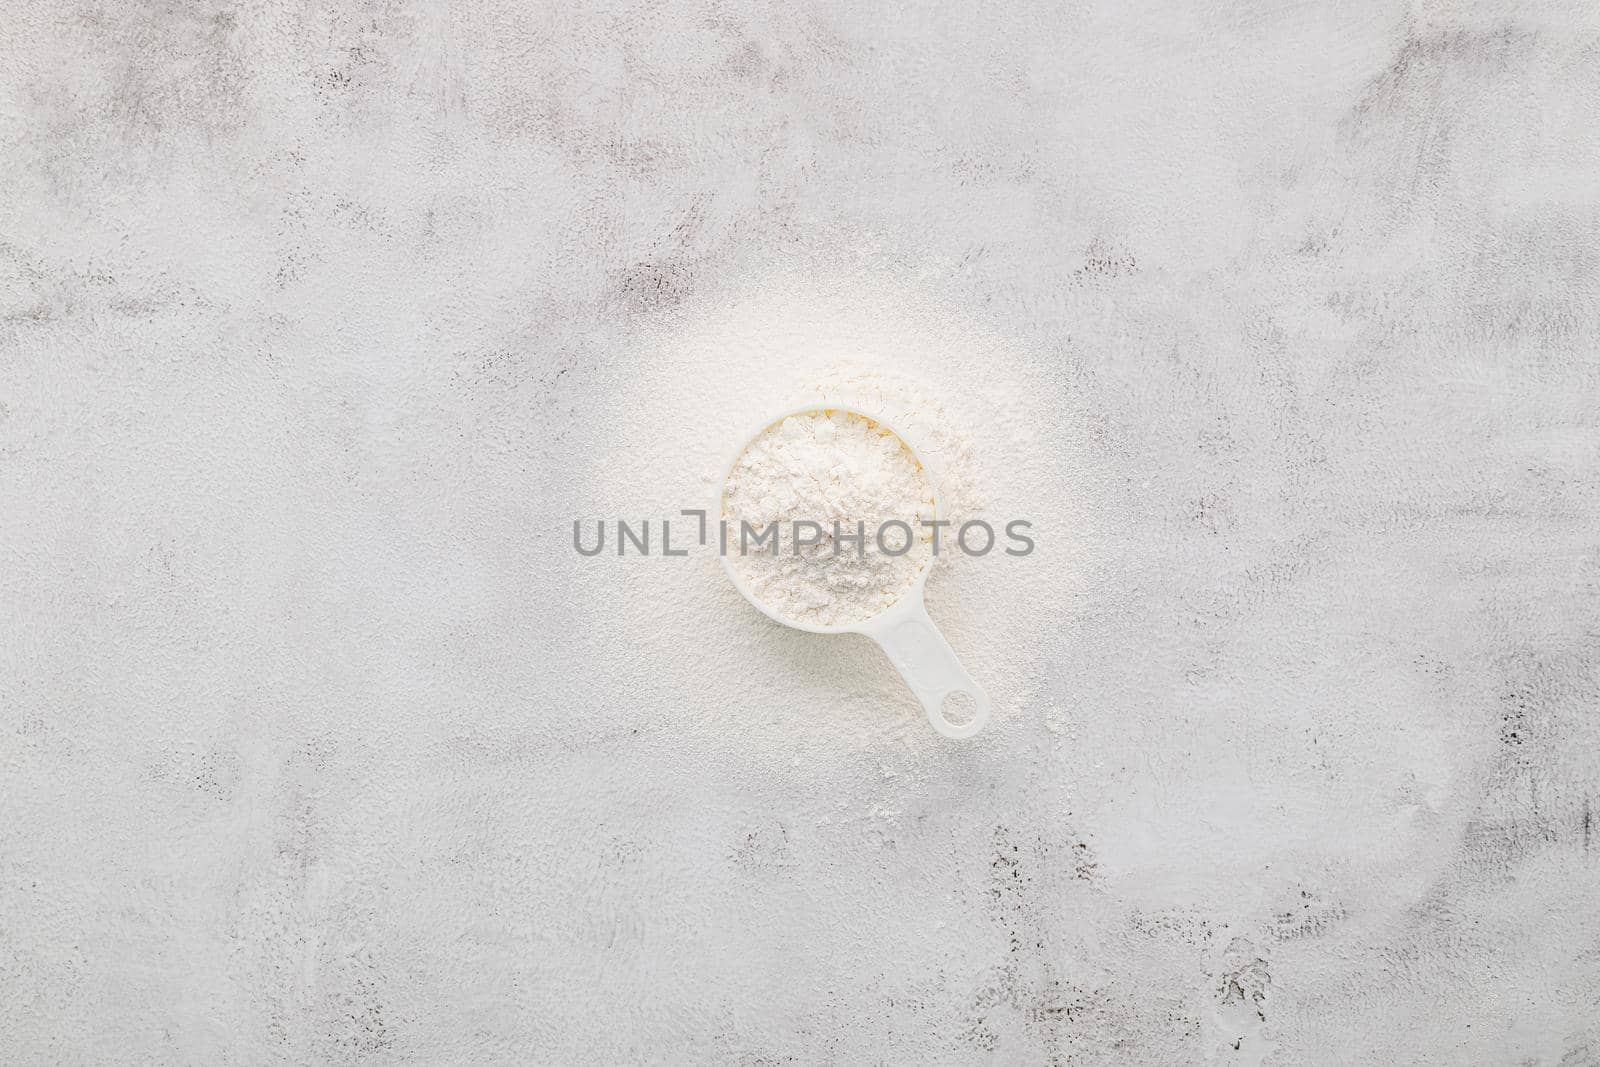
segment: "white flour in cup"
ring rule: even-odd
[[[896,434],[864,416],[838,411],[814,411],[791,416],[773,425],[748,445],[735,464],[723,490],[723,517],[729,524],[729,556],[733,566],[758,599],[783,617],[812,625],[835,626],[865,621],[896,601],[914,583],[931,556],[931,530],[921,523],[933,517],[933,487],[928,473]],[[743,522],[758,530],[779,523],[779,551],[738,551]],[[875,535],[884,522],[903,521],[910,529],[910,549],[900,556],[882,552]],[[819,523],[821,540],[796,551],[793,533],[795,521]],[[884,532],[883,544],[893,552],[906,543],[906,531],[893,525]],[[860,523],[865,535],[860,548],[853,538]],[[835,541],[835,522],[842,537]]]

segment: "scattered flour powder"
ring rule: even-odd
[[[934,489],[928,473],[896,434],[868,418],[842,411],[817,411],[791,416],[768,428],[746,448],[732,469],[723,491],[723,517],[729,524],[730,562],[758,598],[782,616],[813,625],[834,626],[864,621],[894,602],[914,583],[931,556],[931,532],[919,522],[933,517]],[[910,550],[899,557],[881,552],[874,535],[882,524],[895,518],[909,524],[912,534]],[[751,550],[742,556],[737,550],[741,521],[759,529],[779,522],[779,552]],[[814,521],[823,528],[819,543],[796,550],[792,536],[795,521]],[[905,543],[905,532],[896,526],[885,532],[884,543],[893,551]],[[852,538],[859,521],[867,534],[860,550]],[[836,543],[833,534],[835,520],[843,537]]]

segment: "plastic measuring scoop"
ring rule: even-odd
[[[750,603],[774,621],[807,632],[821,634],[859,633],[876,641],[922,704],[928,719],[936,731],[950,738],[968,738],[978,733],[989,720],[990,703],[984,689],[972,679],[929,616],[924,605],[924,588],[935,557],[930,555],[912,584],[893,603],[865,621],[825,627],[786,617],[758,598],[732,565],[730,554],[722,553],[722,564],[731,582]],[[820,412],[838,412],[860,416],[894,435],[926,471],[930,468],[909,441],[882,418],[851,406],[836,404],[815,404],[794,409],[767,420],[741,443],[725,466],[717,493],[715,515],[724,516],[724,496],[729,477],[748,446],[773,426],[792,416]],[[972,699],[972,718],[957,725],[944,716],[944,704],[955,694],[964,694]],[[932,488],[934,517],[938,519],[941,509],[936,487]]]

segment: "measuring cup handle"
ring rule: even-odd
[[[963,668],[951,647],[929,617],[919,594],[911,602],[898,605],[862,630],[877,642],[922,704],[933,728],[945,736],[958,739],[972,737],[983,728],[989,717],[990,704],[986,693]],[[973,699],[974,708],[971,720],[960,724],[950,723],[943,715],[943,702],[953,693],[965,693]]]

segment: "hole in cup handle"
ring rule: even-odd
[[[955,688],[947,691],[939,697],[936,703],[928,703],[925,707],[931,723],[938,732],[952,738],[966,738],[974,735],[986,724],[989,711],[987,695],[974,685],[969,688]],[[947,713],[952,697],[968,697],[971,703],[971,715],[961,716],[962,721],[953,723]]]

